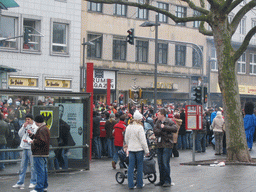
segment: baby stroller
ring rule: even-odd
[[[156,174],[155,163],[156,165],[155,159],[154,161],[153,156],[150,155],[149,157],[145,157],[143,161],[143,170],[144,176],[143,174],[143,179],[149,179],[147,180],[151,183],[154,183],[156,180],[157,179]],[[120,159],[121,163],[123,163],[125,169],[124,172],[117,172],[115,177],[117,182],[117,183],[121,184],[125,181],[124,180],[128,178],[128,171],[129,159],[123,149],[122,149],[118,151],[118,155]],[[137,172],[135,168],[134,173],[134,180],[136,181],[136,178]],[[136,182],[135,181],[135,184],[136,186]]]

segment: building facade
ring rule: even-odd
[[[236,64],[237,72],[237,76],[239,87],[239,91],[241,100],[242,108],[244,107],[245,102],[250,101],[254,102],[256,105],[256,43],[256,35],[254,35],[250,42],[247,49],[239,59]],[[222,106],[222,97],[218,83],[218,66],[215,45],[214,47],[214,42],[212,37],[207,37],[207,56],[208,54],[207,61],[208,65],[207,72],[209,79],[209,94],[208,96],[209,106]],[[238,49],[242,43],[246,35],[252,27],[256,26],[256,22],[255,9],[254,9],[249,12],[242,18],[240,23],[232,39],[233,43],[233,47]],[[231,22],[237,12],[245,5],[246,1],[243,1],[234,11],[230,13],[229,18],[229,22]]]
[[[96,80],[100,78],[106,78],[98,74],[108,73],[112,72],[113,82],[115,82],[115,89],[113,88],[111,93],[112,101],[117,100],[120,95],[124,95],[125,104],[128,100],[128,91],[135,85],[142,88],[143,94],[146,103],[153,103],[154,82],[155,52],[155,27],[141,27],[140,25],[145,22],[155,22],[157,13],[160,25],[158,28],[158,49],[159,51],[157,65],[158,69],[157,80],[158,103],[164,104],[170,102],[174,102],[191,103],[191,96],[193,89],[199,82],[207,84],[206,71],[206,58],[207,44],[206,37],[198,32],[199,22],[180,23],[176,24],[172,20],[161,14],[146,10],[118,4],[104,4],[84,1],[82,4],[82,30],[81,34],[85,41],[93,43],[86,46],[85,62],[94,62],[94,79],[95,83],[94,90],[94,99],[104,102],[106,101],[106,88],[98,90]],[[151,3],[156,6],[168,10],[179,17],[192,16],[199,13],[192,11],[185,3],[178,1],[152,1]],[[135,36],[134,45],[126,43],[127,30],[134,29]]]
[[[17,0],[19,7],[1,11],[0,18],[0,65],[7,66],[16,69],[16,72],[9,72],[1,78],[1,88],[5,88],[45,90],[71,91],[76,92],[80,91],[80,53],[81,31],[81,0],[21,0]]]

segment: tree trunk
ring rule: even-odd
[[[218,22],[218,26],[214,29],[213,28],[215,45],[217,53],[218,65],[218,79],[220,88],[223,98],[224,119],[225,119],[227,150],[227,160],[231,161],[250,162],[251,160],[246,140],[241,106],[239,93],[235,63],[237,62],[233,58],[234,51],[231,45],[231,37],[227,27],[226,28],[225,23]]]

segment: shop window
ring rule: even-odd
[[[175,48],[175,65],[180,66],[185,66],[186,64],[186,46],[180,45],[176,45]]]
[[[185,18],[187,15],[187,8],[186,7],[178,6],[176,8],[176,16],[180,18]],[[184,26],[186,26],[186,23],[184,22],[180,23],[177,23],[177,25]]]
[[[157,45],[159,46],[158,49],[159,52],[158,61],[159,64],[167,64],[168,47],[168,44],[160,43]]]
[[[121,16],[126,16],[127,12],[127,6],[125,5],[118,4],[114,4],[114,10],[115,8],[114,13],[114,15]]]
[[[250,74],[256,75],[256,54],[250,54]]]
[[[14,17],[6,16],[1,16],[0,19],[0,48],[13,49],[17,49],[17,43],[18,37],[17,39],[18,33],[18,18]]]
[[[193,24],[194,29],[195,28],[199,28],[200,24],[200,21],[194,21]],[[198,11],[194,10],[194,17],[202,16],[200,15],[202,14]]]
[[[147,41],[143,41],[137,40],[136,43],[136,61],[141,62],[147,62],[148,52],[148,43]]]
[[[237,65],[237,72],[240,74],[245,74],[246,72],[246,57],[245,53],[243,53],[238,60]]]
[[[41,37],[40,28],[41,22],[37,20],[25,19],[23,21],[23,50],[26,51],[40,51],[41,43]]]
[[[148,18],[148,10],[147,9],[143,9],[137,8],[137,18],[145,20],[149,19]],[[138,0],[138,3],[143,4],[145,3],[145,0]]]
[[[68,43],[69,31],[69,24],[60,22],[53,22],[52,27],[52,54],[63,55],[68,55],[69,51]]]
[[[168,4],[166,3],[158,2],[158,8],[160,8],[166,11],[168,11]],[[160,13],[158,13],[159,17],[159,22],[166,23],[167,23],[167,16]]]
[[[213,71],[217,71],[218,70],[218,66],[217,59],[216,51],[215,47],[212,47],[211,50],[211,60],[210,58],[211,70]]]
[[[92,58],[101,58],[102,50],[102,35],[88,34],[88,36],[87,40],[90,42],[92,42],[92,44],[87,46],[87,57]]]
[[[101,13],[102,11],[102,3],[96,3],[88,1],[88,5],[87,3],[88,7],[88,11],[99,12]]]
[[[113,60],[126,60],[126,52],[127,42],[124,40],[113,40]]]
[[[200,50],[198,49],[194,50],[196,49],[193,49],[192,54],[192,66],[195,67],[201,67],[202,65],[202,54]],[[201,50],[203,50],[203,48],[204,47],[200,46]]]

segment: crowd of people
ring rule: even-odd
[[[226,144],[225,121],[222,107],[204,109],[202,123],[202,129],[198,130],[186,130],[186,119],[185,108],[181,104],[177,109],[174,105],[158,106],[157,113],[154,114],[153,107],[148,105],[140,106],[134,106],[129,109],[127,106],[119,106],[115,105],[107,107],[103,104],[95,105],[94,114],[93,131],[99,133],[93,139],[93,150],[95,158],[100,158],[106,156],[113,159],[112,166],[115,170],[118,162],[118,151],[125,149],[129,155],[128,180],[128,188],[134,188],[133,177],[134,163],[136,162],[139,175],[137,179],[137,187],[142,189],[143,185],[141,174],[141,169],[142,157],[149,154],[149,143],[146,136],[147,131],[151,130],[154,132],[157,155],[160,177],[160,182],[156,186],[168,187],[172,185],[170,174],[170,157],[179,157],[179,150],[193,149],[192,137],[194,133],[196,139],[195,146],[196,153],[205,153],[207,145],[212,145],[215,150],[215,155],[219,155],[226,154]],[[254,114],[254,107],[252,103],[247,103],[243,111],[245,131],[248,145],[248,150],[251,150],[253,141],[256,123],[256,118]],[[105,125],[106,137],[100,137],[99,121],[106,121]],[[119,162],[120,168],[124,168],[122,162]]]
[[[21,159],[19,174],[19,178],[16,184],[12,186],[14,188],[25,189],[25,179],[28,166],[30,166],[31,176],[29,187],[33,191],[47,191],[48,184],[47,181],[47,173],[48,169],[68,169],[68,161],[67,159],[68,149],[59,149],[52,151],[53,155],[51,158],[49,155],[49,149],[50,145],[55,147],[60,146],[73,146],[75,143],[70,133],[70,126],[62,119],[64,107],[59,105],[59,138],[50,138],[50,130],[46,127],[44,115],[39,115],[34,118],[32,114],[32,108],[35,104],[28,99],[24,100],[20,98],[13,100],[10,98],[0,103],[0,149],[15,149],[19,148],[23,151],[4,152],[0,152],[0,160],[11,160],[9,163],[0,163],[0,171],[4,170],[6,165],[7,164],[17,163],[16,159]],[[36,105],[53,106],[53,100],[47,97],[44,102],[38,101]]]

